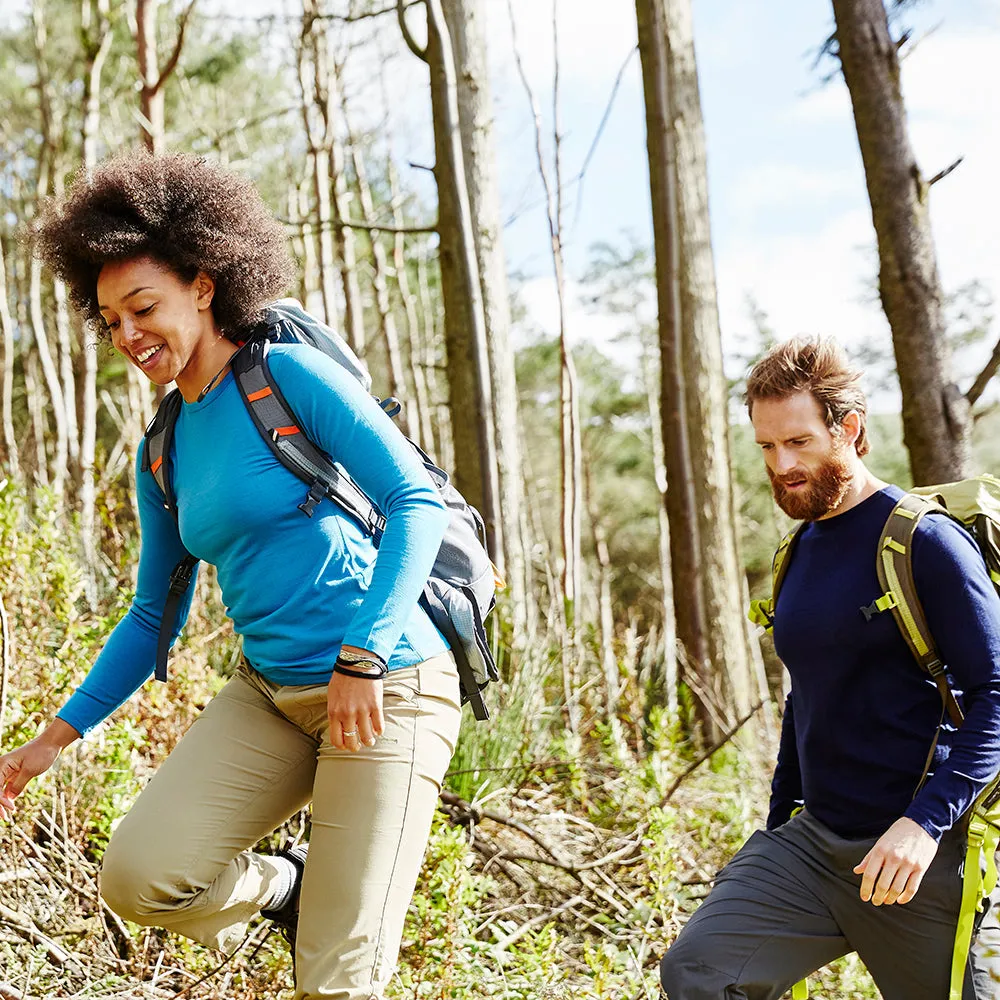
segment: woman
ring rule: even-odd
[[[157,386],[175,382],[184,400],[175,431],[172,471],[179,515],[176,522],[150,472],[137,473],[142,545],[135,599],[80,687],[38,738],[0,757],[0,812],[8,813],[27,782],[49,768],[61,750],[106,718],[151,675],[170,571],[186,550],[216,566],[223,599],[243,644],[243,665],[191,727],[115,831],[104,858],[101,888],[112,909],[129,920],[178,931],[206,945],[230,951],[243,939],[249,921],[262,912],[287,930],[295,948],[296,1000],[379,998],[392,972],[438,794],[459,728],[459,688],[454,662],[444,640],[417,603],[444,533],[447,516],[430,478],[389,419],[339,365],[305,345],[274,345],[268,356],[273,375],[307,435],[342,465],[388,517],[379,548],[329,500],[307,518],[299,509],[302,484],[277,461],[253,424],[229,369],[235,338],[289,282],[292,272],[283,233],[248,180],[191,156],[117,156],[75,183],[63,203],[48,206],[35,230],[39,255],[69,286],[74,304]],[[254,853],[253,846],[312,799],[310,845],[274,856]]]

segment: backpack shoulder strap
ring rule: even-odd
[[[936,647],[915,585],[912,562],[913,539],[919,523],[929,512],[948,513],[934,500],[906,493],[897,503],[886,521],[878,544],[876,571],[884,595],[862,610],[869,619],[878,612],[890,609],[906,642],[921,668],[930,676],[938,688],[944,706],[953,724],[960,727],[964,717],[945,676],[945,669]]]
[[[176,422],[181,408],[182,399],[179,389],[174,389],[163,398],[154,417],[145,432],[145,445],[142,466],[142,471],[149,471],[164,495],[166,508],[170,511],[176,520],[177,514],[176,501],[169,472],[170,455]]]
[[[770,598],[751,601],[748,618],[769,633],[773,628],[774,612],[780,588],[788,569],[792,552],[800,534],[805,526],[804,522],[795,527],[783,537],[774,554],[771,567],[772,589]]]
[[[298,508],[311,517],[315,508],[324,497],[329,497],[358,522],[379,544],[385,525],[385,518],[363,491],[340,469],[302,432],[298,421],[274,379],[267,361],[268,341],[259,338],[250,341],[233,358],[233,370],[239,390],[256,427],[278,460],[309,487],[306,497]]]

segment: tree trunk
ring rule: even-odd
[[[667,514],[667,477],[660,403],[656,389],[657,381],[655,359],[644,342],[640,346],[640,356],[651,431],[651,443],[655,481],[660,498],[658,509],[658,548],[662,594],[662,630],[663,664],[657,675],[651,679],[648,702],[665,708],[672,718],[678,710],[677,631],[674,607],[674,592],[670,548],[670,526]]]
[[[387,277],[389,270],[387,255],[379,233],[373,230],[370,234],[373,264],[372,281],[380,330],[386,351],[388,364],[388,395],[399,398],[402,409],[397,419],[401,429],[409,436],[414,435],[417,421],[412,397],[407,391],[397,329],[393,312]],[[350,125],[346,100],[341,97],[347,135],[347,143],[350,150],[357,184],[363,221],[367,224],[373,224],[376,220],[376,212],[363,153]]]
[[[435,151],[435,171],[439,200],[439,253],[444,314],[451,432],[456,459],[455,484],[483,515],[491,559],[501,560],[498,544],[499,510],[492,394],[483,303],[459,125],[454,57],[449,31],[438,0],[427,0],[428,24],[427,60],[430,72]]]
[[[623,741],[618,713],[619,701],[619,669],[614,647],[614,624],[611,585],[612,568],[607,542],[606,530],[594,493],[591,461],[584,457],[584,479],[587,509],[597,566],[598,630],[599,654],[604,682],[606,720],[618,743]]]
[[[19,450],[13,423],[14,355],[14,326],[7,295],[6,266],[3,243],[0,239],[0,329],[3,339],[2,398],[2,428],[4,448],[3,459],[8,474],[16,478],[20,477]]]
[[[67,469],[68,449],[67,421],[64,391],[50,344],[42,304],[41,277],[41,261],[33,254],[29,267],[29,307],[32,329],[38,356],[49,395],[56,429],[56,444],[53,459],[52,487],[57,496],[62,496]],[[61,124],[55,116],[46,60],[47,30],[43,0],[33,0],[32,9],[36,63],[39,76],[39,88],[41,119],[41,141],[35,197],[37,207],[50,194],[50,180],[55,167],[54,161]],[[46,469],[45,482],[49,481]]]
[[[686,679],[695,696],[696,715],[705,739],[712,743],[722,732],[707,694],[711,687],[699,539],[692,460],[690,451],[681,328],[680,247],[677,199],[676,142],[672,127],[665,0],[636,0],[638,35],[646,114],[647,142],[656,269],[661,390],[661,419],[666,477],[665,505],[669,522],[670,553],[678,645],[686,666]]]
[[[523,496],[514,355],[510,345],[510,312],[493,133],[493,112],[489,83],[484,0],[444,0],[443,5],[455,52],[459,116],[470,205],[476,224],[474,233],[483,299],[492,388],[500,510],[499,537],[502,541],[502,570],[507,577],[511,597],[515,642],[526,637],[526,605],[528,589],[524,541],[521,534]]]
[[[415,297],[410,285],[408,268],[405,255],[405,237],[401,230],[404,224],[397,172],[390,152],[388,163],[388,177],[393,224],[397,231],[394,235],[393,248],[393,267],[406,321],[405,331],[416,405],[416,423],[410,428],[416,435],[417,442],[427,451],[434,452],[433,426],[426,368],[425,348],[418,317]]]
[[[429,246],[424,242],[416,256],[416,267],[421,315],[423,319],[423,334],[424,351],[421,361],[427,376],[428,392],[433,412],[436,447],[436,453],[440,459],[439,464],[446,469],[454,469],[455,452],[451,434],[450,413],[448,405],[442,402],[440,387],[438,358],[443,352],[443,334],[439,332],[437,320],[437,305],[431,294],[429,275]]]
[[[966,476],[970,455],[971,416],[969,403],[953,381],[942,306],[943,298],[929,218],[929,185],[921,175],[909,139],[901,85],[897,45],[890,36],[887,16],[882,0],[833,0],[839,55],[852,103],[878,245],[880,298],[891,329],[902,396],[903,430],[914,482],[919,485],[952,481]]]
[[[80,356],[79,374],[80,424],[79,485],[80,530],[88,576],[88,595],[92,606],[96,601],[96,587],[93,575],[97,562],[95,511],[96,504],[95,469],[97,426],[97,340],[90,331],[84,331],[84,340]],[[84,50],[83,139],[83,169],[88,177],[97,165],[101,102],[101,78],[112,40],[109,0],[82,0],[81,20],[82,26],[81,38]]]
[[[710,232],[705,141],[697,75],[690,0],[666,0],[668,79],[676,153],[679,234],[682,336],[688,422],[696,498],[701,575],[708,626],[706,634],[715,692],[729,714],[729,724],[745,716],[754,705],[752,673],[740,584],[742,572],[738,557],[729,456],[728,400],[724,373],[713,255]]]
[[[157,47],[157,20],[160,0],[136,0],[136,38],[139,73],[141,87],[142,139],[146,149],[155,154],[165,151],[165,103]]]

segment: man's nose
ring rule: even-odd
[[[781,476],[785,475],[795,469],[798,464],[797,457],[791,450],[777,447],[775,455],[775,464],[774,469],[775,473]]]

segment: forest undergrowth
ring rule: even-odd
[[[602,725],[595,705],[575,734],[567,730],[561,706],[562,681],[554,649],[522,650],[505,683],[488,691],[495,718],[485,725],[468,717],[442,794],[422,874],[408,915],[399,969],[389,991],[392,999],[502,997],[517,1000],[659,997],[657,962],[728,857],[762,820],[774,750],[775,719],[761,713],[710,755],[686,738],[682,724],[654,711],[646,722],[633,664],[620,662],[623,691],[618,724]],[[232,670],[239,652],[209,574],[203,574],[191,619],[173,658],[169,684],[149,683],[102,727],[66,752],[49,774],[28,787],[14,819],[0,826],[0,999],[60,998],[214,998],[291,1000],[291,960],[283,940],[260,920],[233,955],[223,956],[172,934],[125,923],[100,898],[99,863],[110,834],[155,769]],[[0,485],[0,583],[7,637],[0,689],[0,745],[5,751],[31,737],[50,719],[85,673],[108,633],[127,606],[136,539],[114,529],[116,510],[103,511],[106,528],[99,579],[90,579],[77,554],[74,534],[49,500],[6,483]],[[815,978],[813,996],[847,1000],[877,996],[856,960],[846,960]],[[302,812],[274,834],[266,848],[309,836],[309,812]]]

